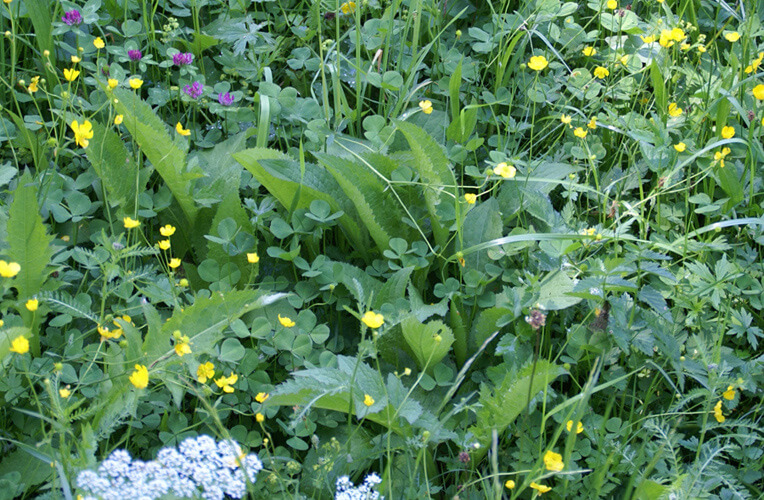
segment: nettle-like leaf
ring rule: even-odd
[[[30,175],[27,171],[19,180],[18,186],[14,192],[14,198],[9,210],[9,216],[7,225],[8,245],[8,257],[10,261],[17,262],[21,268],[19,274],[12,280],[12,285],[18,292],[18,297],[21,302],[39,292],[48,275],[47,268],[53,254],[51,244],[53,237],[49,235],[40,215],[37,197],[37,190]]]
[[[448,238],[447,224],[437,210],[439,204],[454,204],[457,197],[456,179],[442,148],[434,139],[423,130],[415,125],[405,122],[395,121],[396,128],[404,135],[416,160],[410,165],[416,169],[424,186],[424,198],[429,212],[436,241],[444,249]]]
[[[333,213],[341,211],[345,213],[338,219],[340,225],[355,247],[361,250],[368,247],[368,236],[364,233],[362,224],[356,208],[333,177],[326,170],[315,164],[304,163],[304,171],[299,162],[275,150],[264,148],[252,148],[232,155],[287,209],[298,208],[309,209],[312,202],[318,200],[328,203]]]
[[[135,205],[138,194],[144,191],[147,183],[147,177],[140,178],[138,166],[131,154],[129,154],[120,136],[110,128],[96,122],[92,122],[93,130],[93,136],[86,151],[87,156],[106,191],[111,205],[120,207],[125,214],[132,215],[135,210]]]
[[[143,152],[163,179],[177,201],[186,217],[188,223],[188,227],[192,227],[199,209],[193,198],[193,188],[194,180],[202,176],[197,173],[186,172],[186,154],[188,146],[180,136],[173,140],[167,130],[167,126],[156,114],[147,103],[140,99],[138,95],[131,91],[117,88],[113,92],[118,101],[115,105],[116,111],[124,116],[123,123]],[[183,225],[179,230],[184,231]]]
[[[452,330],[440,320],[431,321],[425,324],[419,321],[413,315],[401,322],[403,335],[420,369],[425,369],[429,372],[447,355],[455,339]]]
[[[407,396],[408,391],[395,376],[389,374],[386,385],[378,372],[364,362],[358,362],[355,357],[337,356],[337,368],[328,367],[307,369],[293,373],[293,378],[279,385],[267,401],[265,405],[286,406],[298,405],[302,407],[300,414],[294,419],[297,423],[312,407],[354,414],[358,418],[362,418],[380,424],[400,435],[408,436],[410,428],[426,413],[419,403]],[[367,394],[375,401],[368,407],[364,401]]]
[[[540,359],[534,363],[530,363],[515,373],[508,373],[498,386],[491,388],[485,384],[481,388],[479,402],[481,406],[477,412],[477,423],[469,429],[482,446],[475,453],[478,460],[482,459],[489,448],[493,429],[502,434],[506,429],[521,413],[535,396],[565,372],[562,368],[546,360]]]
[[[411,243],[413,237],[413,231],[409,226],[401,224],[402,220],[407,217],[399,202],[388,189],[388,185],[365,165],[337,156],[314,152],[314,155],[336,180],[348,198],[352,201],[361,219],[380,250],[388,249],[390,238],[401,238]]]
[[[265,294],[258,290],[215,292],[209,297],[200,297],[191,305],[183,309],[177,308],[172,317],[157,329],[150,326],[143,345],[147,364],[153,366],[175,355],[170,342],[173,332],[177,330],[189,337],[192,350],[196,354],[211,353],[216,344],[222,337],[222,331],[232,322],[247,312],[264,307],[286,297],[286,293]]]

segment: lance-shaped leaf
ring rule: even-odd
[[[438,214],[437,208],[440,203],[454,204],[457,196],[456,183],[455,177],[448,163],[447,157],[438,143],[422,129],[410,123],[398,121],[394,123],[408,142],[415,159],[411,166],[416,170],[424,184],[424,197],[431,218],[433,230],[437,244],[445,248],[448,237],[448,231],[445,223]]]
[[[345,213],[337,220],[355,247],[362,250],[368,246],[367,236],[363,231],[360,217],[353,204],[329,172],[317,165],[304,162],[304,172],[299,162],[278,151],[266,148],[251,148],[233,155],[286,209],[297,208],[309,209],[311,203],[316,200],[322,200],[328,203],[334,213],[341,211]]]
[[[50,245],[53,239],[47,232],[40,215],[37,199],[37,190],[33,182],[31,175],[27,172],[19,179],[18,186],[14,192],[13,201],[10,206],[7,226],[8,242],[8,260],[20,264],[20,271],[12,281],[12,285],[18,292],[18,299],[24,301],[39,292],[48,274],[47,267],[51,259],[53,251]]]
[[[397,237],[412,242],[412,231],[410,227],[400,222],[407,217],[394,193],[387,189],[388,185],[375,173],[366,164],[353,162],[345,158],[321,153],[313,154],[335,179],[355,207],[361,219],[380,250],[388,249],[390,239]]]
[[[491,388],[486,385],[481,387],[476,424],[469,429],[482,446],[475,452],[476,462],[483,458],[490,447],[492,433],[494,429],[501,435],[506,429],[528,406],[530,400],[565,372],[562,368],[542,359],[521,368],[517,373],[508,373],[498,386]]]
[[[113,92],[118,101],[115,106],[116,111],[124,116],[123,123],[141,149],[170,190],[180,206],[188,221],[188,227],[192,227],[199,209],[194,202],[193,193],[193,182],[201,174],[186,172],[186,157],[187,145],[181,137],[177,137],[174,141],[167,130],[167,126],[156,114],[147,103],[140,99],[138,95],[131,91],[117,88]]]

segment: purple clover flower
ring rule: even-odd
[[[178,53],[173,56],[173,64],[177,66],[190,65],[193,61],[194,57],[192,53]]]
[[[142,53],[141,51],[136,49],[137,50],[129,50],[128,53],[129,58],[133,61],[140,61],[142,57]]]
[[[82,14],[77,10],[75,9],[70,11],[65,12],[64,16],[62,16],[62,22],[70,26],[75,25],[80,25],[83,21]]]
[[[234,96],[227,92],[225,93],[219,93],[218,97],[218,101],[221,105],[225,106],[229,106],[232,105],[235,100]]]
[[[200,82],[195,82],[191,85],[184,85],[183,91],[189,96],[194,99],[198,99],[202,95],[204,87]]]

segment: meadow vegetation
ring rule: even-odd
[[[0,28],[0,500],[13,498],[528,499],[751,499],[764,497],[764,354],[764,148],[764,4],[757,0],[513,0],[87,0],[2,0]]]

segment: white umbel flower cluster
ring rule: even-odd
[[[342,476],[337,479],[336,485],[335,500],[385,500],[378,492],[372,491],[373,487],[381,483],[381,478],[376,473],[372,473],[365,478],[362,484],[356,487],[350,480],[348,476]]]
[[[182,498],[201,498],[207,500],[221,500],[227,496],[233,498],[242,498],[246,492],[246,482],[254,483],[257,474],[262,468],[262,463],[255,454],[244,455],[236,442],[230,441],[217,442],[208,435],[185,439],[178,448],[168,447],[160,450],[155,460],[148,462],[133,460],[126,450],[117,450],[101,463],[97,471],[84,470],[77,476],[77,486],[82,490],[85,500],[121,500],[127,498],[142,500],[158,499],[167,495]]]

